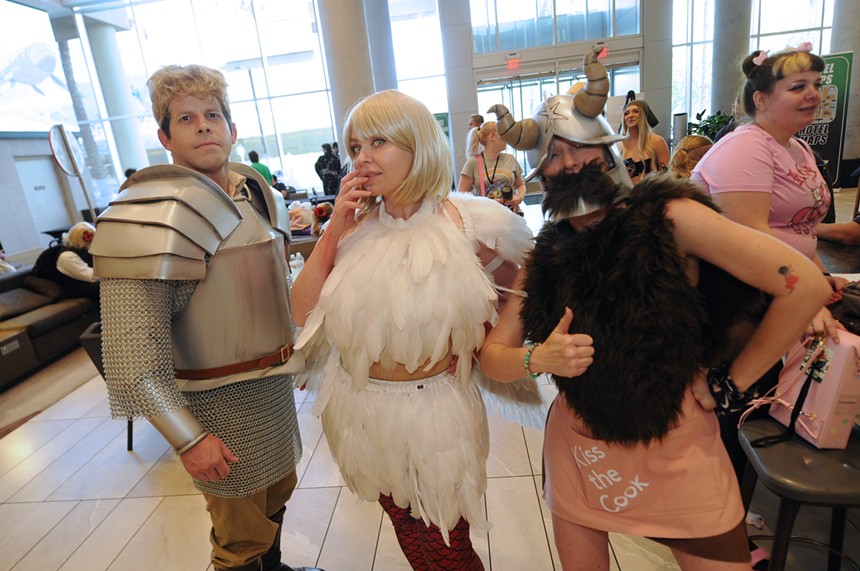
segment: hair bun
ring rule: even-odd
[[[742,70],[745,76],[745,77],[749,78],[754,69],[758,66],[753,60],[761,54],[763,50],[756,50],[745,58],[742,64]]]

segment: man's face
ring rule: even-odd
[[[618,187],[607,173],[608,167],[609,153],[604,145],[582,145],[555,137],[551,143],[547,159],[540,172],[545,192],[541,208],[554,219],[570,219],[576,228],[580,222],[587,224],[591,218],[599,219],[603,216],[591,217],[592,213],[612,204],[618,197]]]
[[[575,143],[556,137],[551,141],[549,150],[541,173],[544,178],[550,178],[562,174],[578,173],[584,166],[594,162],[602,165],[605,171],[607,167],[607,152],[604,145],[586,145]]]
[[[205,174],[221,170],[226,167],[232,146],[236,141],[236,126],[228,122],[217,99],[213,96],[202,98],[188,95],[172,99],[169,104],[170,116],[170,137],[159,128],[158,134],[160,142],[173,156],[174,164],[192,169]]]

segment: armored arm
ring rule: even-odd
[[[148,418],[180,455],[206,437],[207,432],[191,412],[175,380],[171,338],[172,319],[187,303],[199,280],[205,277],[207,260],[239,223],[241,215],[231,199],[209,179],[192,170],[170,165],[162,165],[137,171],[126,183],[121,194],[99,218],[98,231],[90,250],[94,257],[94,273],[101,278],[102,348],[112,416],[129,418]]]
[[[188,408],[187,401],[179,390],[174,377],[170,330],[173,307],[192,292],[196,282],[182,282],[155,280],[105,279],[101,282],[102,348],[111,412],[114,417],[135,418],[147,418],[177,452],[182,453],[205,437],[207,433]]]

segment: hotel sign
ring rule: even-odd
[[[796,136],[808,142],[811,148],[828,161],[828,167],[834,181],[839,181],[841,157],[847,117],[847,110],[853,52],[847,52],[822,56],[825,62],[825,68],[821,75],[822,82],[820,107],[812,124],[800,131]]]

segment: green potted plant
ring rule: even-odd
[[[712,140],[714,139],[718,131],[731,122],[732,117],[719,110],[715,113],[703,119],[706,110],[703,110],[695,116],[698,122],[689,122],[687,128],[687,135],[696,134],[706,136]]]

